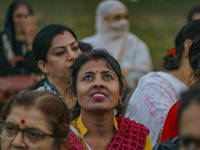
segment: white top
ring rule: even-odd
[[[188,88],[185,84],[175,77],[169,73],[160,71],[161,72],[151,72],[144,76],[140,79],[138,85],[135,90],[131,97],[126,110],[125,117],[127,117],[131,119],[131,120],[135,120],[136,122],[144,124],[150,131],[150,136],[149,134],[153,146],[156,144],[157,140],[160,140],[159,134],[162,130],[165,120],[169,110],[175,102],[176,103],[181,97],[181,93],[187,90]]]
[[[118,60],[123,72],[123,69],[130,70],[130,73],[126,74],[125,77],[130,87],[134,88],[137,82],[141,76],[151,71],[152,69],[152,61],[150,55],[149,50],[146,44],[139,38],[134,34],[129,31],[129,23],[127,19],[123,19],[118,22],[114,23],[110,23],[106,22],[104,18],[111,15],[115,16],[119,10],[123,8],[126,9],[126,6],[119,1],[109,0],[105,1],[102,1],[97,8],[96,21],[95,28],[96,26],[96,34],[92,36],[82,39],[82,41],[91,44],[93,48],[103,48],[107,50],[114,58]]]

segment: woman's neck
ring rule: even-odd
[[[107,148],[111,141],[113,136],[114,136],[115,132],[113,121],[114,116],[114,112],[113,111],[109,111],[111,112],[97,114],[84,112],[81,113],[83,122],[86,127],[88,130],[88,131],[84,137],[84,138],[91,148],[97,150],[102,150]]]
[[[60,94],[61,95],[62,95],[65,100],[66,101],[69,108],[71,108],[75,105],[75,101],[74,101],[70,92],[68,92],[69,85],[70,85],[69,83],[54,79],[50,78],[47,77],[49,81],[53,84]]]
[[[194,78],[192,74],[192,69],[189,67],[185,66],[184,68],[182,67],[179,68],[179,69],[169,72],[171,74],[177,78],[181,81],[187,86],[189,87],[194,84]]]

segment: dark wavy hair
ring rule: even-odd
[[[180,31],[177,36],[175,40],[175,44],[176,52],[175,56],[170,55],[166,55],[164,58],[164,63],[163,65],[165,69],[170,70],[178,69],[179,68],[182,57],[182,56],[184,49],[184,45],[183,45],[185,40],[189,39],[193,41],[194,41],[195,38],[200,35],[200,20],[196,20],[186,24]]]
[[[5,31],[9,39],[9,40],[13,46],[15,39],[15,35],[13,21],[13,14],[16,9],[21,6],[26,6],[28,10],[30,15],[34,15],[34,13],[31,7],[28,3],[20,1],[14,1],[8,8],[6,14],[5,29]]]
[[[55,147],[61,147],[62,143],[69,144],[66,141],[69,131],[69,126],[70,118],[67,105],[56,96],[46,91],[28,91],[28,90],[18,94],[9,100],[3,108],[2,111],[0,118],[5,121],[15,107],[22,106],[27,110],[34,107],[35,108],[39,110],[46,118],[48,125],[52,131],[52,134],[55,135],[55,139],[54,144]]]
[[[72,93],[76,98],[77,90],[77,80],[78,74],[82,66],[88,62],[88,61],[93,60],[96,58],[100,59],[101,58],[105,60],[106,60],[108,67],[115,72],[118,78],[119,82],[120,92],[121,96],[123,95],[125,84],[125,80],[122,74],[120,66],[115,58],[110,55],[105,49],[95,49],[88,53],[84,53],[79,56],[75,61],[73,64],[73,67],[71,75],[72,81],[71,87]],[[72,119],[73,119],[77,118],[80,114],[80,107],[77,100],[77,102],[73,108],[71,109],[72,115]],[[121,112],[122,108],[121,104],[119,103],[116,108],[118,114]]]

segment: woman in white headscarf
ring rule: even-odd
[[[91,44],[95,48],[104,48],[108,50],[119,62],[121,66],[123,74],[125,77],[130,88],[134,88],[136,85],[139,78],[143,75],[152,70],[152,62],[147,45],[140,39],[135,35],[129,31],[129,23],[127,19],[128,13],[126,6],[121,2],[117,0],[103,0],[98,6],[96,12],[96,34],[92,36],[84,38],[82,41]]]

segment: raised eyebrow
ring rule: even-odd
[[[101,74],[103,74],[112,73],[113,75],[113,72],[109,70],[105,71],[102,71]]]
[[[89,71],[87,72],[86,72],[82,75],[88,75],[86,74],[94,75],[96,73]]]
[[[70,46],[71,46],[76,43],[77,43],[79,42],[75,40],[75,42],[74,40],[71,44],[70,42]]]

